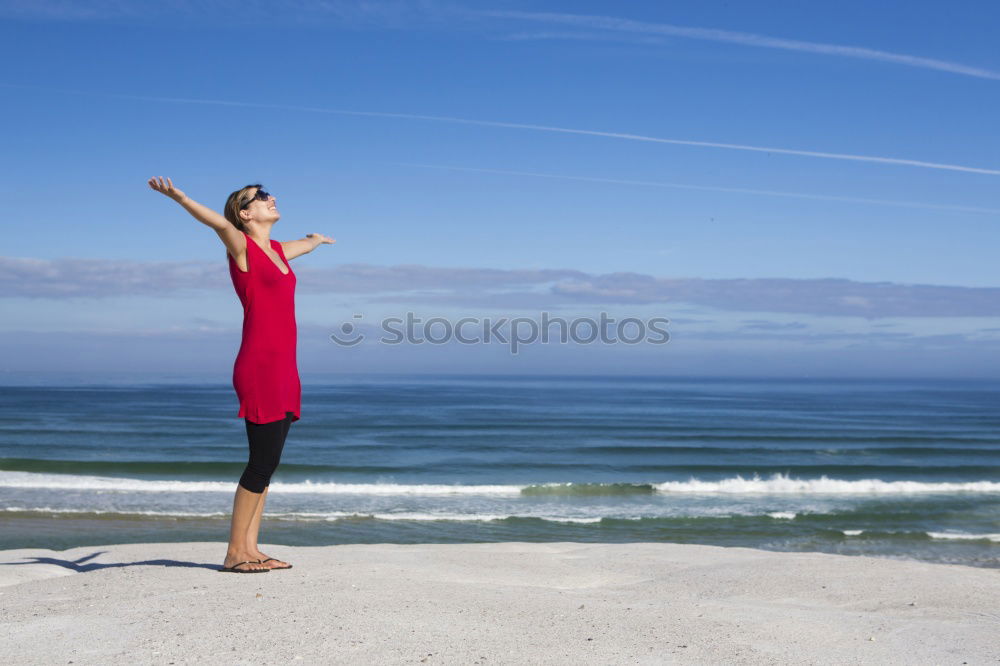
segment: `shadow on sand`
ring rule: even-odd
[[[59,566],[80,573],[110,568],[119,568],[137,566],[155,566],[208,569],[217,571],[221,569],[221,564],[206,564],[166,559],[156,559],[124,563],[105,563],[87,562],[107,551],[98,551],[82,557],[76,560],[68,560],[49,557],[32,557],[20,562],[0,562],[0,565],[11,566],[37,564],[49,564]]]

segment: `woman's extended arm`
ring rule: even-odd
[[[163,194],[176,201],[198,220],[214,230],[227,249],[227,253],[239,262],[247,250],[244,234],[225,218],[209,208],[189,198],[167,178],[165,183],[163,177],[151,178],[148,182],[150,188]]]
[[[298,240],[281,242],[282,250],[285,256],[289,261],[294,258],[312,251],[320,244],[332,244],[336,242],[333,238],[320,234],[307,234],[307,238]]]
[[[158,181],[155,177],[148,181],[150,188],[163,194],[174,200],[187,210],[196,219],[219,232],[235,227],[224,217],[213,210],[187,197],[184,192],[175,187],[169,177],[165,182],[161,176]]]

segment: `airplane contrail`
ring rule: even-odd
[[[353,116],[419,120],[436,122],[516,129],[590,136],[633,141],[767,153],[904,166],[996,176],[1000,175],[1000,170],[953,164],[932,162],[901,158],[770,147],[720,142],[655,137],[628,133],[569,128],[544,125],[418,114],[351,110],[265,103],[107,93],[97,93],[61,90],[57,92],[147,101],[189,104],[258,108]],[[35,88],[31,86],[2,84],[6,87]]]
[[[996,176],[1000,174],[1000,170],[899,158],[758,146],[739,144],[655,137],[626,133],[568,128],[533,124],[471,119],[446,116],[367,111],[354,111],[328,108],[198,99],[117,95],[116,96],[143,100],[277,109],[330,114],[432,121],[439,122],[583,135],[634,141],[768,153],[896,165],[973,173]]]
[[[421,168],[498,174],[566,180],[665,188],[721,192],[830,201],[871,204],[934,210],[942,210],[993,215],[1000,215],[1000,209],[996,209],[955,205],[852,197],[731,187],[700,185],[655,181],[645,181],[607,178],[495,169],[402,162],[391,162],[391,164]]]

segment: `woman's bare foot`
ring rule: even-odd
[[[268,569],[272,567],[264,565],[254,561],[260,559],[257,556],[249,553],[241,553],[237,554],[228,551],[223,564],[223,568],[230,568],[236,566],[236,570],[251,570]],[[238,563],[244,563],[237,566]]]

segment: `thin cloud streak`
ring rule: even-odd
[[[610,41],[662,45],[667,41],[658,37],[639,37],[628,35],[620,35],[604,33],[558,32],[522,32],[509,34],[498,38],[505,41],[567,40],[584,41]]]
[[[469,119],[445,116],[364,111],[353,111],[310,107],[210,100],[130,96],[120,96],[137,99],[183,103],[217,104],[302,111],[331,114],[418,120],[542,131],[601,137],[635,141],[769,153],[908,166],[1000,176],[1000,170],[888,157],[856,155],[725,143],[663,138],[624,133],[577,129],[531,124]]]
[[[992,215],[1000,215],[1000,209],[996,209],[940,204],[936,204],[826,195],[715,186],[697,185],[677,183],[604,178],[480,168],[400,162],[392,162],[391,164],[421,168],[485,173],[589,182],[630,185],[651,187],[746,194],[828,201],[834,201],[904,207],[910,208],[962,212]]]
[[[771,37],[757,34],[715,29],[695,28],[668,24],[650,23],[612,17],[553,13],[505,11],[489,11],[480,13],[485,16],[564,24],[593,29],[663,35],[708,41],[732,43],[753,47],[777,49],[878,61],[992,80],[1000,80],[1000,72],[942,60],[896,53],[861,47],[803,41]]]
[[[151,96],[80,91],[58,90],[12,84],[0,84],[4,87],[26,88],[54,92],[143,101],[269,109],[352,116],[418,120],[480,126],[497,127],[600,137],[643,142],[745,151],[894,165],[963,172],[994,176],[1000,176],[1000,169],[991,169],[960,165],[887,157],[824,152],[738,144],[664,138],[625,133],[578,129],[532,124],[470,119],[446,116],[368,111],[359,111],[290,105],[203,99]]]

